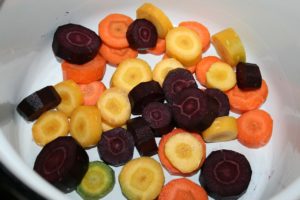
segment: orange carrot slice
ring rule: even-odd
[[[184,130],[177,128],[178,129],[174,129],[169,133],[167,134],[162,137],[159,143],[158,154],[160,160],[162,164],[167,170],[170,174],[175,175],[190,176],[197,172],[198,170],[202,165],[206,157],[206,145],[204,141],[200,135],[196,133],[190,133],[202,144],[203,150],[203,157],[200,164],[199,163],[199,168],[194,171],[195,172],[184,174],[177,169],[172,165],[168,159],[165,154],[165,145],[169,138],[176,134],[184,132],[188,132]]]
[[[138,52],[137,51],[133,49],[128,47],[119,49],[113,48],[103,43],[100,48],[100,53],[108,63],[113,65],[117,65],[127,58],[135,58],[138,56]]]
[[[98,100],[100,96],[106,89],[106,87],[102,82],[98,81],[95,81],[88,84],[79,84],[80,89],[83,94],[84,98],[84,105],[96,105]]]
[[[227,92],[226,93],[229,99],[230,106],[232,111],[237,113],[241,113],[252,110],[257,109],[264,103],[267,98],[268,94],[268,87],[265,81],[263,79],[261,87],[259,89],[251,90],[243,90],[239,89],[237,85],[232,89]]]
[[[208,200],[208,196],[205,190],[199,185],[188,179],[184,178],[178,178],[172,180],[165,185],[162,189],[159,195],[158,200]]]
[[[252,148],[259,148],[266,145],[269,141],[272,135],[273,123],[273,121],[270,115],[266,111],[262,110],[252,110],[242,114],[237,120],[238,132],[238,141],[247,147]]]
[[[196,76],[197,80],[202,84],[200,85],[206,86],[206,73],[209,69],[213,63],[220,61],[221,61],[218,57],[214,56],[206,56],[208,57],[204,57],[196,66]]]
[[[79,84],[86,84],[94,81],[101,80],[102,80],[106,70],[106,62],[104,58],[99,55],[95,55],[97,56],[92,60],[82,65],[72,64],[65,61],[62,63],[63,79],[66,80],[70,79],[74,81]]]
[[[184,65],[185,69],[186,69],[190,71],[191,73],[195,73],[196,69],[196,66],[198,65],[194,65],[192,66],[187,66],[189,67],[185,66]],[[171,58],[166,54],[164,54],[162,58],[163,59]]]
[[[155,47],[147,50],[148,53],[155,55],[160,55],[164,53],[165,53],[166,47],[166,43],[165,39],[162,39],[158,38],[157,42]]]
[[[184,21],[179,24],[179,26],[183,26],[188,28],[196,32],[199,36],[202,43],[202,52],[204,52],[209,48],[210,44],[210,34],[207,28],[202,24],[198,22],[194,21]]]
[[[126,36],[126,34],[128,27],[133,21],[130,17],[123,14],[114,13],[116,14],[111,14],[107,16],[99,22],[98,28],[98,32],[100,37],[103,41],[106,44],[114,48],[124,48],[129,46]]]

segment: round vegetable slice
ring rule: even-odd
[[[202,52],[204,52],[209,48],[210,44],[210,34],[207,28],[202,24],[196,21],[186,21],[179,23],[179,26],[183,26],[188,28],[196,32],[200,38],[202,45]]]
[[[98,161],[94,161],[89,163],[88,169],[76,191],[83,199],[98,199],[102,198],[112,191],[113,188],[115,184],[115,175],[113,169],[109,166],[102,162]]]
[[[193,172],[198,169],[201,163],[203,155],[203,150],[202,143],[198,141],[196,137],[195,137],[191,134],[186,132],[182,132],[174,135],[169,138],[165,144],[164,150],[167,158],[173,166],[179,170],[180,172],[185,174]]]
[[[258,148],[266,145],[269,141],[272,135],[273,125],[273,121],[269,113],[263,110],[253,110],[244,113],[239,117],[237,121],[238,133],[238,138],[239,142],[240,142],[247,147],[252,148]]]
[[[133,155],[134,147],[134,140],[131,134],[123,128],[114,128],[110,130],[103,133],[101,139],[97,145],[99,155],[102,160],[110,165],[117,166],[123,165],[127,162],[132,159]]]
[[[133,21],[130,17],[123,14],[115,13],[108,15],[99,22],[98,29],[99,36],[100,36],[104,43],[114,48],[125,48],[129,46],[128,42],[126,38],[126,34],[128,27]]]
[[[34,165],[34,170],[45,179],[50,183],[63,192],[66,193],[73,191],[80,183],[86,172],[88,168],[89,158],[86,152],[73,138],[68,136],[59,137],[46,145],[43,148],[36,158]]]
[[[162,190],[159,196],[158,200],[186,200],[208,200],[208,196],[205,190],[201,186],[186,178],[178,178],[172,180],[165,185]]]
[[[65,136],[69,133],[70,127],[68,118],[63,112],[54,110],[50,110],[42,114],[33,125],[32,128],[32,132],[33,138],[37,145],[43,146],[60,136]]]
[[[155,199],[159,194],[163,186],[165,178],[163,172],[161,165],[157,161],[152,158],[148,157],[141,157],[132,160],[125,164],[121,171],[119,175],[119,181],[122,192],[126,198],[131,199]]]
[[[126,35],[126,37],[129,43],[129,46],[134,49],[140,50],[144,50],[155,47],[158,38],[156,29],[154,25],[149,21],[145,19],[136,19],[136,20],[132,22],[128,28]]]
[[[96,145],[100,139],[102,134],[101,119],[100,111],[98,110],[96,106],[78,106],[73,112],[70,119],[70,130],[71,136],[75,138],[84,148],[91,147]]]
[[[100,46],[102,42],[100,38],[96,33],[89,29],[80,25],[70,23],[65,25],[59,26],[55,32],[52,44],[52,48],[54,53],[57,57],[61,58],[73,64],[83,64],[93,59],[97,54]]]
[[[107,123],[115,127],[124,125],[129,118],[130,118],[131,110],[130,103],[127,95],[126,92],[121,89],[117,87],[113,87],[104,91],[98,100],[97,105],[98,109],[100,110],[102,119]]]
[[[218,112],[217,117],[226,116],[230,115],[229,114],[230,108],[229,100],[226,94],[220,90],[215,88],[209,88],[204,91],[208,96],[209,96],[217,101],[218,107]]]
[[[243,90],[239,89],[237,85],[232,89],[226,92],[226,93],[228,97],[231,109],[231,111],[238,113],[242,113],[248,111],[257,109],[264,103],[268,96],[268,87],[265,81],[266,80],[262,80],[262,84],[260,88],[259,89],[251,90]]]
[[[213,151],[206,159],[202,167],[200,177],[200,182],[207,192],[209,196],[213,197],[215,199],[237,199],[244,194],[247,189],[251,179],[252,172],[250,164],[245,156],[237,152],[230,150],[226,150],[222,149],[224,150]]]
[[[168,139],[177,134],[182,133],[188,133],[190,132],[188,132],[182,129],[176,128],[169,133],[165,135],[163,135],[159,143],[158,155],[161,163],[163,163],[162,164],[170,174],[175,175],[186,176],[190,176],[194,174],[194,173],[198,171],[198,169],[197,169],[193,172],[189,173],[185,173],[187,174],[181,172],[171,164],[171,163],[168,159],[165,153],[165,145],[168,140]],[[198,167],[200,168],[202,165],[206,157],[206,145],[201,136],[197,133],[191,133],[202,145],[202,150],[203,154],[201,162]]]
[[[130,58],[121,62],[118,66],[113,75],[111,79],[111,86],[119,87],[128,93],[137,85],[142,82],[152,81],[152,73],[150,65],[145,61],[139,58]]]
[[[174,97],[174,101],[171,107],[174,119],[178,127],[182,128],[189,131],[193,131],[200,132],[204,130],[209,127],[216,117],[217,115],[217,111],[218,105],[215,99],[209,97],[201,90],[197,88],[187,88]]]
[[[60,103],[57,107],[58,110],[64,112],[68,117],[72,115],[73,110],[84,103],[83,95],[78,84],[77,84],[72,80],[67,80],[59,83],[54,86],[56,90],[61,98],[61,102]]]
[[[187,28],[182,26],[183,27],[178,27],[171,29],[168,33],[166,37],[166,52],[168,56],[175,58],[179,61],[185,66],[192,66],[196,64],[201,60],[202,52],[202,45],[199,37],[196,32],[193,31]]]
[[[150,103],[143,109],[142,116],[148,123],[149,125],[154,131],[156,137],[160,137],[165,134],[169,132],[173,129],[175,125],[172,117],[172,113],[170,108],[168,104],[164,104],[159,102],[153,102],[151,103]]]
[[[136,11],[136,14],[137,18],[142,19],[146,19],[152,22],[156,28],[157,30],[158,36],[163,39],[164,39],[168,32],[170,30],[174,27],[173,26],[170,20],[161,9],[150,3],[144,3],[143,5],[139,7]]]

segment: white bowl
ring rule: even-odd
[[[253,172],[252,180],[246,193],[241,199],[287,199],[291,200],[300,198],[300,153],[299,115],[300,101],[299,57],[300,51],[299,1],[293,0],[286,1],[274,0],[249,1],[251,0],[237,1],[232,0],[222,1],[213,0],[209,1],[191,0],[187,1],[170,0],[166,1],[150,1],[165,11],[175,25],[184,20],[196,20],[206,25],[212,34],[228,27],[233,27],[239,34],[245,46],[247,55],[247,61],[256,63],[260,66],[262,74],[269,86],[269,96],[262,108],[270,112],[274,121],[273,137],[268,145],[259,149],[249,149],[243,146],[236,141],[207,145],[208,153],[213,150],[224,148],[236,150],[246,155],[250,162]],[[75,192],[66,195],[57,190],[37,175],[32,169],[35,158],[41,148],[33,142],[31,134],[32,123],[28,123],[17,114],[15,109],[20,100],[31,93],[47,85],[56,83],[62,80],[60,65],[54,57],[51,47],[52,37],[57,26],[71,22],[86,26],[96,31],[99,20],[111,12],[123,13],[135,18],[135,9],[145,1],[130,0],[126,1],[67,0],[61,1],[43,1],[35,0],[19,1],[15,0],[5,1],[1,0],[0,5],[0,94],[1,98],[0,107],[0,160],[10,171],[31,188],[49,199],[81,199]],[[105,199],[125,199],[121,193],[117,179],[114,189]],[[152,67],[161,57],[148,56],[140,56],[149,62]],[[108,67],[104,80],[107,87],[111,75],[115,68]],[[100,160],[94,148],[88,151],[91,160]],[[212,45],[205,55],[216,54]],[[198,183],[199,173],[189,178]],[[174,178],[165,171],[166,182]],[[121,167],[115,169],[117,176]]]

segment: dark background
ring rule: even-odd
[[[19,180],[10,172],[6,169],[2,163],[0,161],[0,199],[11,200],[47,200],[33,191]]]

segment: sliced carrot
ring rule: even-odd
[[[104,58],[99,55],[95,55],[97,56],[92,60],[82,65],[72,64],[68,62],[64,61],[61,66],[62,66],[63,75],[63,79],[66,80],[70,79],[74,81],[79,84],[86,84],[94,81],[101,80],[102,80],[106,70],[106,62]]]
[[[182,129],[176,128],[177,129],[173,129],[171,132],[167,134],[162,137],[159,143],[158,154],[160,160],[162,164],[167,170],[170,174],[175,175],[190,176],[197,172],[198,170],[202,165],[206,157],[206,145],[204,141],[201,136],[197,133],[190,133],[202,144],[203,150],[203,157],[200,164],[199,163],[199,168],[194,172],[186,174],[184,174],[177,169],[172,165],[168,159],[165,154],[165,145],[169,138],[176,134],[184,132],[188,132]]]
[[[208,196],[205,190],[199,185],[188,179],[184,178],[178,178],[172,180],[165,185],[162,189],[159,195],[158,200],[208,200]]]
[[[209,48],[210,44],[210,34],[207,28],[202,24],[198,22],[194,21],[184,21],[179,24],[179,26],[183,26],[188,28],[196,32],[199,36],[202,43],[202,52],[204,52]]]
[[[196,76],[197,80],[202,84],[200,85],[206,86],[206,72],[208,71],[212,64],[218,61],[221,61],[218,57],[214,56],[209,56],[205,57],[197,64],[196,69]]]
[[[196,69],[196,65],[192,65],[194,66],[190,66],[188,67],[184,66],[185,68],[186,69],[190,71],[191,73],[195,73]],[[166,54],[164,54],[162,58],[163,59],[171,58]]]
[[[162,59],[166,59],[171,58],[166,54],[164,54],[162,58]]]
[[[192,65],[194,66],[184,67],[189,70],[192,74],[195,73],[196,69],[196,66],[198,65]]]
[[[100,48],[100,53],[104,58],[109,63],[113,65],[117,65],[127,58],[135,58],[138,56],[138,52],[135,50],[129,47],[119,49],[113,48],[103,43]]]
[[[227,92],[226,93],[229,99],[230,106],[232,111],[237,113],[241,113],[252,110],[257,109],[264,103],[267,98],[268,94],[268,87],[265,81],[263,79],[261,87],[259,89],[251,90],[243,90],[239,89],[237,85],[232,89]]]
[[[122,14],[114,13],[116,14],[112,14],[108,15],[103,19],[99,22],[98,28],[98,32],[100,37],[103,41],[106,44],[114,48],[124,48],[129,46],[126,36],[126,34],[128,27],[133,21],[130,17],[123,14]]]
[[[166,49],[166,43],[165,39],[162,39],[158,38],[157,42],[155,47],[147,50],[147,52],[155,55],[160,55],[164,53]]]
[[[269,141],[272,135],[273,123],[273,121],[270,115],[266,111],[256,109],[258,110],[252,110],[244,113],[237,119],[238,133],[238,141],[247,147],[252,148],[259,148],[266,145]]]
[[[98,81],[95,81],[88,84],[79,84],[80,90],[82,91],[84,98],[84,105],[96,105],[98,100],[100,96],[106,89],[106,87],[102,82]]]

